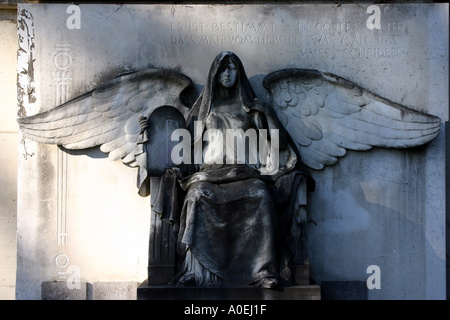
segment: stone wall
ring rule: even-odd
[[[359,6],[329,4],[330,10],[315,10],[305,6],[304,11],[275,9],[247,11],[244,5],[237,13],[228,7],[220,7],[221,17],[213,6],[206,15],[189,6],[167,7],[155,14],[129,7],[81,7],[83,20],[80,30],[67,30],[66,25],[68,3],[39,9],[31,5],[20,7],[34,13],[35,101],[18,110],[28,114],[50,108],[89,89],[120,72],[151,66],[173,68],[186,72],[198,85],[204,81],[210,61],[222,49],[236,51],[243,61],[254,84],[265,74],[281,67],[315,68],[335,73],[392,100],[441,117],[444,124],[448,119],[448,34],[435,31],[448,28],[448,6],[423,4],[397,5],[382,5],[383,30],[367,30],[365,23],[369,15]],[[427,146],[404,150],[373,149],[367,152],[350,152],[335,165],[312,173],[318,188],[309,198],[311,272],[315,282],[365,281],[368,277],[367,268],[372,265],[380,266],[382,289],[369,290],[368,299],[445,299],[445,129]],[[19,143],[19,158],[16,153],[17,129],[15,118],[15,104],[11,91],[15,92],[15,71],[8,71],[6,91],[11,98],[1,106],[9,116],[1,125],[2,143],[15,152],[2,154],[2,178],[8,179],[1,185],[16,184],[12,167],[19,161],[17,273],[17,299],[41,299],[41,282],[62,281],[80,274],[82,283],[121,281],[138,282],[146,278],[149,198],[139,198],[135,189],[135,171],[118,162],[111,162],[98,150],[66,153],[57,148],[28,141]],[[8,212],[1,211],[0,235],[7,245],[0,247],[0,257],[8,263],[0,266],[8,274],[0,288],[10,299],[15,277],[15,204],[16,194],[8,187],[2,194],[2,205]],[[3,21],[1,30],[9,35],[0,39],[0,45],[7,40],[10,53],[5,64],[10,69],[17,49],[12,46],[15,23]],[[252,30],[260,20],[265,22],[260,37]],[[142,32],[142,27],[160,31],[153,34]]]
[[[16,73],[17,49],[16,24],[16,14],[15,10],[8,10],[0,8],[0,108],[2,116],[0,118],[0,159],[0,257],[0,300],[5,300],[15,299],[16,254],[16,229],[17,197],[16,193],[17,185],[17,151],[18,127],[16,121],[16,81],[17,77]]]

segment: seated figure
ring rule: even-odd
[[[240,59],[232,52],[222,52],[214,59],[205,87],[188,114],[186,125],[193,133],[195,126],[202,135],[194,134],[193,144],[202,143],[202,162],[168,170],[161,180],[162,197],[156,202],[170,204],[170,213],[160,213],[173,224],[177,239],[176,250],[182,259],[173,282],[182,285],[217,286],[232,286],[253,285],[273,289],[288,279],[297,235],[291,235],[292,225],[297,220],[293,216],[292,203],[295,199],[300,182],[309,178],[301,168],[297,152],[291,147],[288,134],[281,124],[271,106],[258,100],[250,84]],[[227,131],[245,133],[254,130],[259,138],[261,129],[267,137],[266,153],[258,153],[257,161],[252,161],[250,152],[257,150],[247,144],[246,152],[242,155],[223,138],[227,137]],[[199,138],[206,141],[194,141]]]

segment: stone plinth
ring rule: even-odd
[[[367,300],[368,294],[368,288],[366,282],[362,281],[321,281],[321,294],[322,300]]]
[[[46,281],[41,283],[41,300],[86,300],[87,294],[87,284],[84,282],[75,285],[64,281]]]
[[[137,288],[137,299],[140,300],[320,300],[320,287],[317,285],[303,285],[286,287],[279,290],[273,289],[257,288],[252,286],[233,288],[211,288],[165,285],[167,286],[149,286],[145,281]]]
[[[97,282],[93,283],[92,288],[92,300],[136,300],[136,290],[138,283],[136,282],[129,282],[125,281],[121,282],[116,282],[112,281],[110,282]]]

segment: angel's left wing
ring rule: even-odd
[[[439,117],[416,111],[383,98],[341,77],[332,74],[309,69],[284,69],[268,74],[263,81],[263,86],[268,90],[270,102],[274,108],[279,118],[297,145],[303,163],[313,169],[320,170],[325,166],[335,164],[338,159],[346,154],[346,150],[368,150],[374,147],[399,148],[407,148],[421,145],[430,141],[437,136],[440,130],[441,122]]]
[[[124,163],[133,166],[137,165],[135,161],[135,153],[140,132],[139,115],[147,116],[158,107],[164,105],[174,106],[182,112],[187,113],[188,108],[183,105],[180,96],[183,90],[187,89],[192,83],[188,77],[175,71],[162,69],[148,69],[119,75],[88,92],[50,110],[30,116],[17,118],[19,125],[25,137],[38,142],[61,145],[68,149],[82,149],[99,146],[102,152],[108,153],[111,160],[122,159]]]

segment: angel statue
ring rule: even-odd
[[[257,97],[248,79],[241,61],[236,54],[226,51],[218,54],[212,63],[205,85],[197,98],[193,97],[190,106],[183,97],[190,94],[191,80],[181,73],[170,70],[150,69],[123,74],[78,97],[47,111],[17,119],[25,137],[39,142],[59,145],[69,149],[82,149],[97,146],[113,160],[120,159],[127,165],[138,168],[138,188],[140,196],[148,196],[151,191],[149,181],[151,177],[160,176],[156,205],[162,220],[171,224],[176,238],[176,250],[179,261],[173,282],[180,285],[217,286],[233,286],[252,285],[265,288],[274,288],[292,283],[290,278],[293,258],[298,250],[298,219],[294,204],[298,186],[305,181],[309,191],[314,191],[314,180],[308,172],[336,163],[349,150],[368,150],[374,147],[407,148],[426,144],[439,134],[441,120],[437,117],[416,111],[383,98],[345,79],[329,73],[306,69],[283,69],[268,74],[262,82],[268,97]],[[162,155],[148,146],[159,139],[173,141],[178,159],[166,164],[154,160]],[[172,127],[179,134],[175,137],[157,129],[162,123],[152,117],[162,109],[180,119],[181,125]],[[242,150],[233,148],[239,139],[247,141]]]

